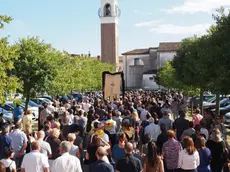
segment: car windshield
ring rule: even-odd
[[[209,99],[206,101],[212,103],[216,100],[216,97],[213,97]]]
[[[22,103],[20,106],[23,108],[25,108],[25,103]],[[28,109],[29,108],[32,106],[28,105]]]
[[[44,98],[40,98],[40,100],[45,101],[43,102],[49,103],[51,101],[48,99]]]
[[[8,113],[8,111],[4,110],[6,109],[0,108],[0,113]]]
[[[16,106],[12,103],[7,103],[6,105],[10,106],[13,110]]]
[[[40,106],[36,103],[32,101],[29,101],[29,105],[33,107],[37,107]]]
[[[229,102],[229,98],[225,98],[221,100],[220,103],[221,104],[223,104],[227,102],[228,100]]]

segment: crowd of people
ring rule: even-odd
[[[38,131],[33,131],[35,125],[30,111],[23,112],[18,105],[14,112],[14,125],[6,123],[0,121],[1,125],[0,146],[0,172],[14,172],[18,171],[25,172],[94,172],[165,172],[229,172],[230,168],[228,146],[226,139],[226,130],[221,116],[214,117],[206,110],[203,116],[197,107],[191,119],[187,116],[187,106],[185,101],[183,95],[175,92],[161,92],[131,91],[126,93],[123,98],[111,100],[104,100],[91,94],[80,102],[73,99],[69,100],[56,98],[53,102],[44,105],[40,110],[38,122]]]

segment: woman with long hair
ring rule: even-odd
[[[145,159],[144,163],[144,167],[143,172],[164,172],[164,167],[162,158],[157,154],[157,148],[154,142],[149,142],[148,145],[148,153]]]
[[[138,111],[134,111],[132,114],[132,118],[134,119],[134,126],[135,134],[134,139],[137,143],[139,140],[139,135],[140,127],[140,123],[141,121],[137,112]]]
[[[86,162],[84,163],[89,165],[97,161],[96,152],[99,146],[100,147],[101,145],[101,141],[105,146],[103,147],[107,150],[111,149],[110,148],[110,145],[97,135],[95,133],[92,137],[92,140],[88,148],[87,149],[85,161]]]
[[[182,150],[179,155],[179,166],[181,167],[181,171],[187,172],[197,172],[197,168],[200,164],[200,159],[199,154],[194,145],[193,139],[192,138],[188,138],[185,144],[185,149]]]
[[[224,165],[228,160],[228,156],[225,151],[226,147],[225,143],[222,139],[221,137],[221,133],[219,129],[214,129],[212,132],[212,133],[209,140],[208,140],[206,144],[209,149],[210,149],[212,155],[211,164],[211,168],[212,172],[220,172],[222,169]]]
[[[135,131],[133,127],[132,127],[127,119],[126,119],[124,120],[123,120],[122,124],[122,128],[121,132],[124,132],[126,136],[128,142],[129,141],[134,140],[135,135]]]
[[[199,171],[197,172],[209,172],[211,171],[210,168],[211,153],[209,149],[207,148],[206,147],[206,141],[204,137],[201,137],[196,139],[195,146],[199,153],[200,159],[200,164],[197,170]]]
[[[112,149],[112,157],[115,162],[117,162],[121,157],[125,156],[125,149],[124,151],[125,143],[127,142],[125,133],[121,132],[120,134],[119,132],[118,139],[118,144],[115,144]]]
[[[60,131],[56,128],[52,129],[50,132],[50,137],[49,135],[46,141],[50,144],[50,145],[52,153],[52,156],[48,158],[51,160],[54,160],[60,156],[60,150],[59,152],[61,140],[59,139],[60,133]]]

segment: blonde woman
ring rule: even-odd
[[[210,150],[212,155],[211,164],[210,162],[211,167],[211,171],[215,172],[219,171],[217,172],[221,171],[224,165],[227,161],[227,155],[225,151],[226,147],[226,145],[224,141],[223,141],[221,137],[221,133],[219,129],[216,128],[214,129],[213,130],[209,140],[207,141],[206,145]]]
[[[76,139],[76,135],[73,133],[69,133],[68,136],[68,140],[71,144],[71,148],[69,153],[71,153],[69,154],[77,157],[80,159],[80,154],[79,147],[75,145],[74,144],[74,143]]]
[[[25,132],[32,131],[33,121],[33,115],[31,111],[32,110],[27,110],[27,111],[26,115],[25,113],[22,119],[23,127],[23,129]]]
[[[60,156],[59,147],[60,149],[60,144],[61,142],[59,138],[60,134],[60,130],[59,130],[56,128],[54,128],[54,129],[50,131],[50,135],[47,139],[46,141],[50,144],[51,149],[52,153],[52,157],[51,155],[50,159],[53,160]]]
[[[132,118],[134,119],[134,125],[135,135],[134,139],[137,143],[139,140],[139,135],[140,123],[141,121],[137,112],[138,111],[134,111],[132,114]]]
[[[132,114],[132,116],[136,122],[140,122],[140,119],[138,114],[137,111],[134,111]]]

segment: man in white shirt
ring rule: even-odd
[[[63,141],[60,145],[60,152],[62,155],[55,160],[53,161],[51,169],[52,172],[82,172],[80,161],[77,157],[74,156],[69,154],[69,152],[71,148],[71,143],[67,141]]]
[[[48,157],[52,155],[52,153],[51,149],[50,144],[45,141],[44,140],[45,135],[44,131],[40,130],[42,131],[39,131],[37,135],[38,139],[39,140],[37,140],[40,145],[40,153],[42,153],[47,156],[48,156]]]
[[[86,100],[82,103],[82,107],[85,112],[88,112],[90,107],[91,107],[91,105],[88,100]]]
[[[38,142],[36,141],[31,144],[31,146],[32,152],[29,153],[24,156],[23,161],[21,167],[21,172],[49,172],[49,168],[48,157],[43,154],[40,153],[40,146]]]
[[[144,106],[143,104],[142,110],[140,116],[141,121],[142,121],[146,120],[146,116],[148,112]]]
[[[49,102],[48,105],[47,109],[51,112],[49,113],[53,113],[55,110],[55,108],[52,104],[52,102]]]
[[[156,142],[158,137],[161,133],[160,127],[158,125],[154,124],[154,118],[150,117],[149,120],[149,124],[150,125],[146,126],[144,134],[150,134],[151,136],[152,141]]]

